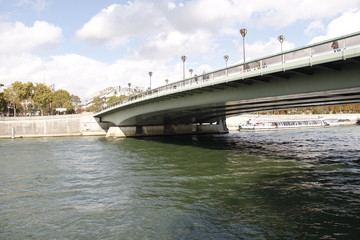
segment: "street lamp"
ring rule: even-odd
[[[278,39],[281,44],[281,51],[282,53],[283,49],[282,43],[284,42],[285,38],[283,35],[279,35],[281,36],[278,36]]]
[[[149,74],[150,80],[150,90],[151,88],[151,78],[153,74],[152,72],[147,73]]]
[[[226,69],[225,72],[226,70],[226,75],[228,75],[227,64],[229,57],[230,56],[226,55],[224,57]]]
[[[278,39],[281,44],[281,54],[283,51],[283,43],[285,39],[286,38],[282,35],[278,36]],[[284,61],[284,56],[282,53],[282,64]]]
[[[247,33],[247,29],[243,28],[244,29],[240,29],[240,33],[243,39],[243,61],[245,64],[245,37]]]
[[[183,61],[183,79],[185,79],[185,62],[187,58],[185,55],[183,56],[181,56],[181,60]]]
[[[193,69],[189,69],[190,77],[192,77]]]
[[[169,80],[167,79],[165,79],[166,84],[168,84]]]
[[[229,58],[228,54],[227,56],[226,54],[224,57],[226,67],[227,69],[227,62]]]

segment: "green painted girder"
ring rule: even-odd
[[[265,69],[257,69],[251,72],[229,76],[218,81],[208,81],[201,84],[195,84],[190,87],[168,91],[162,95],[153,96],[110,108],[94,115],[104,121],[112,122],[118,125],[124,126],[143,125],[183,124],[198,123],[211,123],[228,116],[244,113],[274,110],[304,107],[332,105],[348,103],[360,103],[360,46],[349,50],[344,50],[340,53],[335,53],[311,58],[311,63],[309,60],[298,62],[285,63],[281,66]]]

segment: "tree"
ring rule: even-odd
[[[27,82],[29,83],[21,83],[18,87],[18,96],[22,106],[25,111],[25,112],[29,113],[29,105],[32,105],[33,101],[32,99],[34,91],[34,86],[32,82]]]
[[[72,105],[73,110],[75,110],[72,112],[77,112],[77,113],[81,112],[81,101],[80,97],[79,97],[75,95],[71,95],[70,97],[70,101]]]
[[[19,82],[14,82],[10,87],[5,89],[4,92],[4,98],[8,103],[8,108],[11,107],[14,109],[14,118],[16,115],[16,107],[20,105],[20,101],[18,91],[17,91],[21,83]]]
[[[0,116],[2,116],[2,112],[3,114],[6,110],[7,106],[6,102],[4,98],[4,93],[2,92],[0,92]]]
[[[91,112],[100,110],[103,106],[105,102],[105,100],[103,98],[99,97],[95,97],[92,102],[92,105],[86,110],[90,112]]]
[[[69,92],[65,90],[60,89],[56,91],[53,94],[52,108],[54,109],[57,108],[66,108],[68,112],[69,111],[72,109],[72,105],[70,101],[71,96],[70,96]]]
[[[34,88],[33,83],[29,82],[27,83],[23,83],[18,81],[13,83],[10,87],[4,90],[4,98],[8,103],[8,105],[14,109],[14,116],[16,116],[17,110],[17,109],[23,112],[22,110],[28,111],[28,106],[29,102],[31,102],[32,93]]]
[[[49,109],[51,112],[51,105],[53,98],[53,93],[49,87],[42,83],[37,83],[34,89],[34,93],[33,98],[34,102],[41,110],[41,115],[44,115],[44,112],[49,112]]]
[[[121,100],[122,99],[127,97],[125,96],[121,95],[123,96],[112,96],[107,100],[107,104],[110,105]]]

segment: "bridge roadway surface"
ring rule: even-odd
[[[180,81],[133,96],[103,109],[95,114],[102,122],[111,122],[118,126],[148,126],[188,124],[201,124],[218,122],[229,116],[255,112],[285,109],[331,105],[360,103],[360,31],[353,34],[311,45],[233,66]],[[339,45],[339,49],[332,49],[331,44],[336,41]]]

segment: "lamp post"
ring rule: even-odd
[[[227,55],[224,56],[225,63],[226,69],[227,67],[227,62],[229,58],[229,56]]]
[[[190,77],[192,77],[193,69],[189,69]]]
[[[185,55],[180,57],[182,58],[181,59],[183,63],[183,79],[185,79],[185,62],[187,58]]]
[[[243,28],[241,30],[240,28],[240,33],[243,39],[243,61],[245,64],[245,37],[247,33],[247,29]]]
[[[281,54],[283,51],[283,43],[285,39],[286,38],[282,35],[278,36],[278,39],[281,44]],[[282,53],[282,63],[284,63],[284,56]]]
[[[150,80],[150,90],[151,88],[151,78],[153,74],[151,71],[147,74],[149,74]]]
[[[224,57],[226,70],[224,71],[226,71],[226,75],[228,75],[227,64],[229,57],[230,56],[226,55]]]

